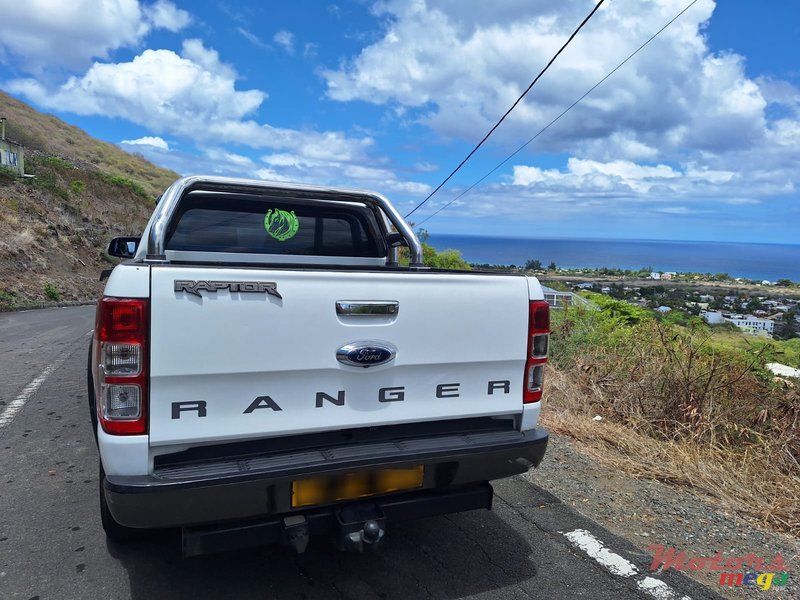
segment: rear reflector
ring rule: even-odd
[[[104,298],[98,303],[95,333],[94,374],[98,421],[106,433],[117,435],[134,435],[147,433],[147,361],[148,301],[143,299],[128,299]]]
[[[550,326],[549,317],[549,304],[545,301],[531,301],[529,305],[528,348],[523,391],[523,403],[530,403],[539,401],[542,396],[545,366],[548,354]]]

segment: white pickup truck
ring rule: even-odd
[[[99,305],[88,367],[90,407],[100,455],[100,501],[103,526],[110,538],[125,539],[147,528],[182,528],[184,557],[270,543],[286,543],[301,553],[314,535],[335,535],[343,548],[360,549],[383,539],[388,522],[491,507],[493,491],[488,481],[521,473],[541,463],[549,436],[537,426],[548,345],[549,309],[537,279],[520,275],[433,270],[423,266],[420,242],[396,210],[382,195],[363,191],[212,177],[184,177],[163,194],[141,238],[115,238],[108,253],[128,259],[112,270]],[[407,245],[410,267],[397,264],[400,245]]]

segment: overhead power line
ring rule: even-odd
[[[578,33],[597,11],[605,0],[600,0],[592,10],[583,20],[578,27],[523,92],[483,138],[445,179],[422,201],[413,208],[410,212],[405,215],[405,219],[411,215],[422,206],[455,175],[455,174],[473,155],[484,143],[522,100],[571,42]]]
[[[665,30],[695,4],[699,0],[693,0],[673,18],[600,80],[540,130],[531,138],[523,144],[487,173],[463,191],[420,222],[420,226],[465,195],[481,183],[525,148],[553,125],[603,83]]]

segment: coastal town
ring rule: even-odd
[[[681,286],[660,285],[642,286],[613,282],[581,282],[571,285],[575,292],[589,291],[606,295],[663,314],[679,311],[700,317],[710,325],[732,324],[745,334],[769,338],[784,339],[797,336],[800,331],[800,300],[781,293],[781,287],[776,287],[760,292],[738,290],[727,293],[708,293],[698,288],[693,289]]]
[[[601,294],[649,310],[660,315],[672,315],[672,320],[685,320],[692,316],[700,317],[708,326],[728,325],[747,335],[778,340],[800,337],[800,286],[787,278],[775,281],[735,278],[725,274],[704,274],[654,271],[646,269],[631,271],[605,268],[595,269],[561,269],[552,263],[545,269],[539,261],[530,261],[522,268],[513,265],[491,268],[514,269],[536,273],[547,286],[548,299],[554,307],[583,302],[582,292]],[[477,268],[486,268],[490,265],[471,265]]]
[[[755,350],[768,346],[772,349],[763,366],[777,378],[800,378],[800,363],[795,351],[789,350],[787,344],[793,344],[800,339],[800,301],[797,284],[775,285],[764,281],[747,283],[734,280],[720,289],[718,281],[711,282],[698,280],[688,282],[676,273],[656,273],[661,277],[649,277],[645,280],[631,281],[621,278],[614,281],[605,276],[599,281],[586,280],[574,281],[570,276],[550,274],[542,277],[545,298],[553,308],[561,309],[578,306],[591,310],[609,308],[608,301],[623,302],[652,313],[656,319],[690,327],[700,319],[708,326],[712,337],[722,343]]]

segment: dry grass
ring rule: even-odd
[[[695,492],[712,497],[727,509],[740,514],[751,521],[796,535],[800,534],[800,478],[778,471],[772,466],[770,452],[765,448],[745,448],[740,454],[720,445],[700,444],[684,440],[657,440],[642,432],[646,427],[637,428],[635,424],[623,424],[607,420],[595,421],[585,406],[577,406],[586,390],[563,372],[550,368],[548,375],[547,408],[544,412],[544,424],[553,431],[567,435],[581,442],[594,458],[637,477],[653,479],[690,488]]]
[[[554,345],[562,344],[561,356],[549,368],[545,425],[580,441],[595,458],[637,477],[650,478],[686,487],[709,497],[753,522],[796,535],[800,534],[800,395],[794,383],[766,381],[759,371],[760,355],[740,356],[721,354],[705,346],[707,339],[702,333],[667,328],[651,320],[626,328],[618,323],[602,332],[601,325],[583,337],[571,328],[592,329],[592,323],[568,319],[556,328]]]
[[[13,242],[14,246],[23,250],[27,250],[35,244],[36,240],[35,234],[33,232],[30,227],[27,227],[14,236],[14,240]]]
[[[45,154],[58,156],[82,168],[92,167],[98,171],[129,180],[141,186],[152,197],[157,197],[178,177],[176,173],[156,166],[140,156],[128,153],[112,144],[95,139],[79,128],[70,125],[51,115],[40,113],[23,102],[0,91],[0,103],[3,107],[2,113],[8,120],[6,127],[8,137],[22,144],[26,149],[26,164],[32,151],[38,151]]]

